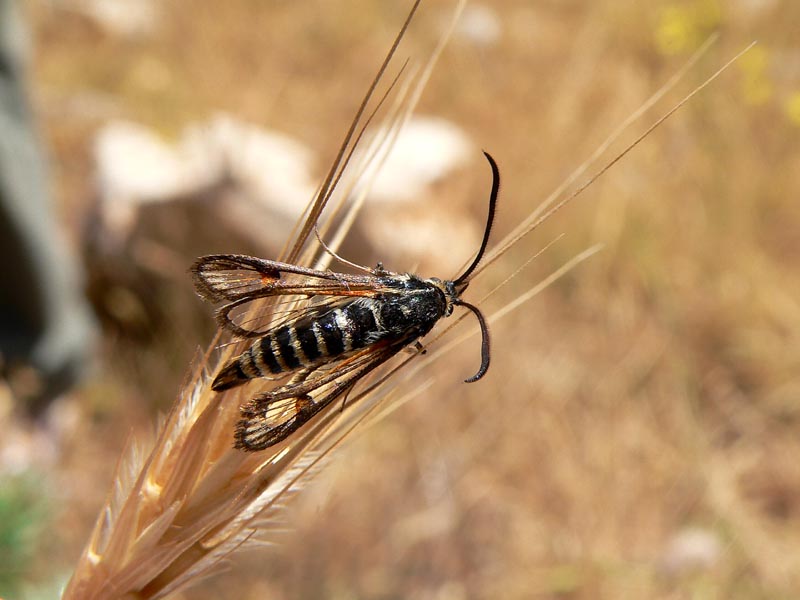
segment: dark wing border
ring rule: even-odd
[[[413,340],[404,338],[388,341],[381,341],[349,357],[310,372],[304,377],[257,396],[241,407],[241,417],[235,428],[235,448],[250,452],[260,451],[282,442],[343,394],[348,393],[360,380],[397,354]],[[266,413],[271,409],[285,412],[293,402],[296,408],[294,414],[273,425],[269,425]],[[324,391],[318,399],[310,394],[332,383],[331,389]]]

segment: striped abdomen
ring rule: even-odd
[[[318,365],[326,360],[366,346],[384,337],[387,333],[381,321],[381,308],[385,303],[376,299],[361,299],[323,313],[313,314],[272,330],[253,342],[247,350],[227,364],[214,380],[212,389],[219,391],[240,385],[251,379],[284,373],[300,368]]]

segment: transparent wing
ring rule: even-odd
[[[191,269],[196,289],[200,295],[212,302],[235,301],[241,299],[286,294],[312,295],[316,294],[359,295],[358,292],[365,292],[373,290],[377,279],[375,275],[356,275],[315,270],[284,263],[243,255],[210,255],[199,258],[193,265]]]
[[[254,337],[262,334],[277,322],[284,323],[298,317],[298,311],[319,310],[329,301],[325,297],[346,298],[369,296],[394,291],[382,284],[387,277],[368,274],[356,275],[316,270],[245,255],[210,255],[199,258],[191,268],[196,291],[211,303],[225,303],[218,310],[216,315],[220,326],[241,337]],[[249,303],[265,297],[273,300],[268,306],[254,306]]]
[[[346,393],[363,377],[388,360],[414,339],[379,342],[347,358],[327,364],[317,369],[300,372],[290,382],[271,391],[257,396],[241,408],[241,418],[237,424],[235,435],[235,447],[247,451],[258,451],[278,444],[302,426],[332,402]]]
[[[241,299],[224,305],[217,310],[215,316],[220,326],[239,337],[246,338],[260,337],[272,329],[304,319],[313,319],[338,306],[343,306],[352,300],[347,298],[323,296],[309,297],[288,295],[280,298],[269,298],[263,303],[253,303],[251,298]]]

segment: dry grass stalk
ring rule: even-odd
[[[200,358],[182,393],[161,426],[152,450],[147,456],[134,444],[118,467],[114,486],[63,598],[160,598],[207,574],[239,548],[261,541],[286,500],[318,471],[332,451],[369,411],[360,408],[359,400],[369,395],[373,405],[378,399],[373,385],[347,400],[351,408],[341,416],[336,405],[273,452],[246,453],[232,449],[234,423],[239,417],[238,406],[252,394],[252,389],[245,396],[238,388],[219,393],[211,391],[210,371],[216,368],[211,349]],[[345,171],[355,148],[396,82],[396,78],[373,108],[369,105],[418,6],[419,0],[413,6],[356,115],[330,171],[283,259],[287,261],[321,266],[327,258],[315,259],[319,249],[306,244],[335,188],[344,191],[339,204],[331,213],[340,212],[364,163],[348,181]],[[420,77],[407,76],[394,106],[389,110],[387,136],[393,136],[411,112],[441,47],[433,53]],[[388,145],[379,141],[364,161],[380,160]],[[242,349],[241,344],[232,344],[217,359],[222,362]],[[268,313],[276,308],[266,304],[259,309]],[[344,220],[345,229],[352,216]]]
[[[287,500],[320,470],[336,448],[359,425],[372,419],[403,401],[399,396],[382,403],[392,391],[379,385],[413,356],[348,398],[348,409],[342,413],[336,404],[272,452],[249,454],[232,449],[232,434],[240,403],[249,399],[253,390],[244,395],[239,387],[219,394],[210,390],[210,373],[215,366],[211,350],[200,358],[180,397],[160,428],[153,448],[147,456],[135,443],[119,466],[115,484],[63,598],[160,598],[211,572],[240,548],[266,540]],[[350,191],[354,183],[341,178],[355,147],[386,96],[368,113],[368,105],[417,7],[417,1],[362,104],[325,183],[284,256],[285,261],[321,265],[317,249],[306,244],[335,187]],[[436,58],[438,48],[419,77],[408,76],[388,116],[390,139],[410,113]],[[502,242],[483,267],[490,264],[556,210],[583,191],[584,185],[543,214],[537,213]],[[449,345],[417,362],[417,368],[404,370],[405,377],[415,377],[414,395],[425,389],[419,374],[453,345]],[[539,291],[541,285],[494,315],[497,320]],[[378,143],[367,156],[367,161],[380,160],[387,146]],[[642,140],[641,136],[594,177],[591,182]],[[241,348],[233,344],[217,359],[222,362]],[[335,239],[340,240],[353,216],[352,211]],[[345,192],[338,210],[344,210]],[[574,176],[581,174],[587,161]]]

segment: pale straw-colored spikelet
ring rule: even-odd
[[[148,457],[135,450],[120,465],[112,495],[98,522],[64,598],[110,598],[123,597],[158,598],[213,570],[233,553],[248,544],[268,542],[273,527],[280,523],[280,509],[324,464],[331,452],[366,415],[380,398],[371,390],[370,403],[359,404],[363,393],[347,400],[354,406],[342,414],[337,407],[297,433],[279,452],[245,453],[232,448],[233,423],[238,417],[239,391],[212,393],[207,375],[201,372],[168,416]]]
[[[347,399],[348,409],[343,412],[337,402],[283,443],[263,452],[247,453],[233,448],[234,425],[240,417],[239,406],[253,396],[252,385],[245,393],[239,388],[218,392],[211,391],[211,383],[218,366],[247,347],[240,341],[217,353],[212,349],[196,361],[196,365],[183,390],[161,426],[148,455],[141,444],[133,440],[118,467],[113,487],[63,597],[70,599],[131,598],[160,598],[207,574],[247,545],[267,543],[278,531],[281,509],[323,466],[333,451],[374,409],[384,393],[369,382]],[[388,95],[369,103],[419,3],[415,4],[358,112],[337,159],[284,259],[321,268],[327,259],[318,257],[318,246],[303,245],[310,237],[324,207],[337,187],[337,204],[330,213],[342,211],[358,176],[370,164],[381,161],[388,145],[380,139],[357,166],[341,177],[354,148]],[[441,43],[420,72],[406,73],[391,107],[386,110],[386,137],[392,137],[409,116],[441,48]],[[257,309],[261,319],[276,307],[265,304]],[[345,229],[352,220],[352,212],[343,219]],[[355,211],[361,202],[355,201],[346,210]],[[342,228],[334,237],[333,248],[341,238]],[[388,88],[394,90],[397,79]]]

